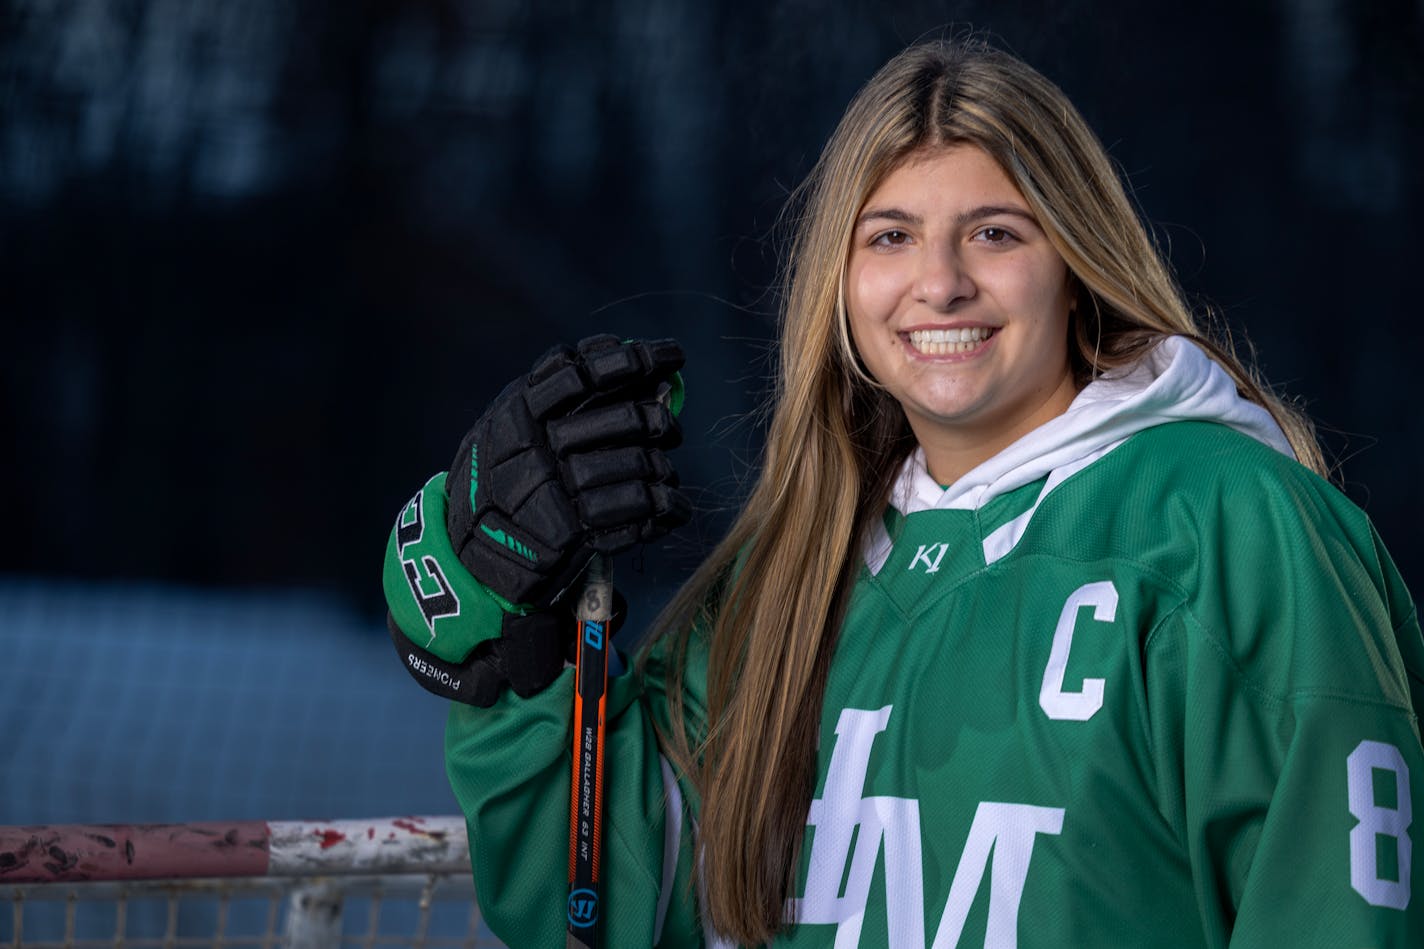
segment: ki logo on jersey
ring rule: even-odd
[[[920,544],[916,553],[911,561],[908,569],[913,572],[919,564],[925,566],[925,574],[934,574],[940,569],[940,565],[948,549],[948,543]]]

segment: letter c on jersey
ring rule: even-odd
[[[1040,705],[1052,720],[1087,721],[1100,709],[1103,703],[1105,680],[1101,678],[1085,678],[1078,692],[1065,692],[1063,687],[1066,669],[1079,610],[1087,605],[1093,607],[1093,619],[1099,622],[1113,622],[1120,597],[1110,581],[1100,581],[1081,586],[1068,597],[1058,620],[1040,692]]]

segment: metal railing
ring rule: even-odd
[[[463,819],[448,817],[415,817],[361,821],[202,823],[159,825],[87,825],[0,827],[0,949],[196,949],[330,949],[392,947],[416,949],[494,949],[503,945],[486,929],[475,902]]]

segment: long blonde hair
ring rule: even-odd
[[[795,231],[782,284],[782,319],[775,401],[759,477],[729,533],[659,617],[653,641],[665,636],[671,726],[659,734],[665,750],[695,783],[700,797],[701,884],[708,921],[716,931],[749,946],[767,941],[782,927],[785,900],[792,892],[816,770],[818,730],[827,675],[867,526],[882,514],[894,474],[915,443],[900,407],[859,369],[848,331],[843,285],[854,220],[876,185],[909,154],[925,147],[970,144],[989,154],[1015,183],[1073,276],[1077,296],[1069,359],[1079,387],[1104,371],[1133,363],[1166,334],[1195,339],[1232,376],[1243,396],[1269,409],[1301,461],[1320,472],[1324,468],[1309,420],[1271,393],[1230,345],[1198,324],[1097,138],[1058,88],[1020,60],[973,40],[915,45],[890,60],[854,98],[810,175],[793,196],[786,214]],[[687,658],[692,648],[708,650],[705,728],[694,722],[682,700]]]

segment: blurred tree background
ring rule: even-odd
[[[0,485],[16,543],[0,547],[0,570],[14,583],[162,583],[207,590],[315,590],[348,606],[375,634],[383,613],[377,571],[394,513],[428,474],[446,467],[462,433],[501,385],[552,343],[598,332],[678,336],[689,351],[687,441],[677,459],[703,513],[697,526],[619,574],[638,603],[661,598],[717,536],[755,459],[776,306],[777,214],[789,190],[806,174],[850,96],[889,55],[917,38],[981,29],[1046,73],[1079,105],[1123,170],[1192,298],[1250,335],[1268,379],[1308,403],[1341,466],[1344,489],[1371,514],[1417,595],[1424,593],[1424,434],[1414,362],[1424,335],[1413,285],[1424,249],[1424,6],[1409,0],[1272,0],[815,3],[798,0],[561,0],[9,0],[0,4],[0,313],[4,313]]]

